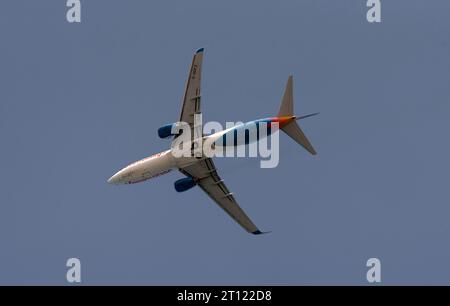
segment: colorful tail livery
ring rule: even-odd
[[[278,114],[278,118],[293,118],[286,124],[280,124],[281,130],[306,149],[310,153],[313,155],[317,154],[315,150],[301,129],[297,121],[298,120],[317,115],[318,113],[311,114],[302,116],[294,116],[293,95],[293,78],[291,74],[288,79],[288,80]]]
[[[203,191],[237,223],[250,233],[257,235],[262,233],[238,204],[233,193],[229,191],[223,180],[219,175],[212,158],[203,154],[205,150],[199,143],[211,141],[212,146],[222,146],[218,143],[227,146],[235,146],[239,143],[234,136],[251,126],[266,126],[268,135],[272,123],[277,122],[279,128],[314,156],[316,152],[298,124],[298,120],[316,115],[317,113],[301,116],[294,116],[293,95],[293,77],[289,77],[277,117],[264,118],[237,125],[223,131],[219,131],[210,135],[204,135],[202,124],[195,121],[195,118],[201,117],[201,86],[202,64],[204,49],[200,48],[194,55],[187,79],[180,117],[177,122],[163,126],[157,130],[160,138],[173,138],[170,149],[135,162],[119,171],[107,181],[113,184],[131,184],[143,181],[166,173],[173,169],[177,169],[185,176],[175,181],[174,186],[177,192],[183,192],[197,186]],[[189,155],[180,157],[174,154],[177,147],[172,144],[183,134],[189,141],[186,146]],[[258,141],[267,135],[263,132],[261,138],[258,129],[255,137],[244,137],[245,144]],[[182,122],[186,126],[186,131],[176,132],[172,128]],[[201,148],[200,156],[195,155],[195,149]],[[191,135],[194,130],[193,137],[185,135]],[[226,140],[235,139],[227,142]]]

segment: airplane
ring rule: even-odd
[[[259,230],[238,204],[234,196],[225,185],[224,181],[219,175],[212,158],[192,156],[186,157],[175,157],[171,153],[173,147],[167,150],[137,161],[127,166],[108,179],[109,184],[135,184],[167,173],[176,168],[186,177],[175,181],[174,186],[177,192],[183,192],[192,188],[197,185],[232,218],[248,232],[257,235],[266,233]],[[277,116],[252,121],[248,123],[258,123],[263,122],[269,125],[275,122],[279,123],[279,128],[311,154],[316,155],[315,150],[297,123],[298,120],[317,115],[317,113],[301,116],[294,116],[293,99],[293,78],[291,74],[288,80]],[[202,64],[204,48],[200,48],[195,52],[189,72],[182,104],[181,114],[178,122],[185,122],[191,130],[195,129],[194,115],[201,114],[200,96]],[[206,139],[222,140],[235,134],[237,129],[243,126],[236,126],[210,135],[199,134]],[[163,138],[175,137],[172,144],[179,135],[173,133],[173,124],[163,126],[158,129],[158,137]],[[269,127],[266,134],[270,134]],[[237,144],[233,141],[232,146]],[[230,144],[221,143],[226,146]]]

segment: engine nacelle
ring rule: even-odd
[[[174,184],[174,186],[177,192],[182,192],[186,191],[190,189],[196,185],[196,183],[192,178],[188,177],[177,180]]]
[[[166,125],[163,126],[158,129],[158,136],[161,138],[166,138],[170,136],[180,135],[183,133],[183,129],[185,126],[189,127],[186,122],[184,124],[181,122],[177,122],[175,123],[174,123]],[[174,134],[172,133],[172,129],[176,130],[179,133]]]
[[[174,134],[172,134],[172,127],[175,125],[173,124],[168,124],[163,126],[158,129],[158,136],[161,138],[166,138],[170,136],[174,136]]]

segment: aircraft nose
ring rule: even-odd
[[[110,184],[120,184],[120,179],[118,174],[116,174],[112,176],[106,181]]]

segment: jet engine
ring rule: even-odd
[[[192,178],[188,177],[177,180],[174,184],[174,186],[177,192],[182,192],[186,191],[190,189],[196,185],[196,183]]]
[[[168,124],[163,126],[158,129],[158,136],[161,138],[166,138],[170,136],[174,136],[174,134],[172,134],[172,128],[174,124]]]

